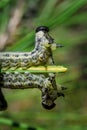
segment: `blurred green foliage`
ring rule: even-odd
[[[65,94],[65,98],[61,98],[57,99],[56,103],[57,105],[55,109],[51,111],[44,110],[41,106],[40,102],[41,102],[40,96],[41,96],[39,91],[35,89],[36,90],[4,90],[4,93],[8,101],[8,106],[9,104],[8,110],[4,112],[0,112],[0,116],[3,117],[7,117],[11,119],[15,120],[19,122],[23,122],[31,124],[31,126],[40,126],[48,130],[82,130],[86,130],[87,128],[87,101],[86,103],[87,96],[86,92],[87,88],[87,36],[87,0],[43,0],[45,1],[37,0],[26,0],[24,1],[30,5],[25,6],[25,10],[19,26],[17,32],[18,30],[18,35],[16,35],[15,40],[11,42],[14,43],[12,46],[8,46],[4,51],[31,51],[34,47],[35,31],[34,31],[37,26],[44,25],[48,26],[50,29],[50,33],[57,43],[62,43],[64,46],[64,48],[54,51],[54,54],[55,64],[59,65],[63,65],[67,67],[68,67],[68,72],[60,74],[57,74],[57,78],[56,79],[57,83],[63,84],[64,85],[68,87],[68,89],[64,92]],[[15,7],[16,5],[17,0],[13,1],[9,0],[1,0],[0,3],[0,33],[6,32],[6,28],[9,22],[10,18],[11,9]],[[4,129],[9,130],[10,128],[9,126],[1,125],[0,127],[4,130]],[[13,129],[15,130],[15,128],[11,128]]]
[[[9,4],[10,0],[1,0],[0,3],[0,8],[6,8],[7,4]]]

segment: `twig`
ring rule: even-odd
[[[47,67],[43,66],[39,66],[37,67],[31,67],[25,70],[24,70],[21,68],[13,69],[15,68],[8,69],[10,68],[6,69],[1,68],[3,69],[1,69],[1,73],[4,72],[25,72],[25,71],[33,73],[42,73],[55,72],[55,73],[60,72],[66,72],[67,70],[67,68],[62,66],[45,66]]]

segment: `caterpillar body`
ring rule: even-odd
[[[6,73],[2,73],[0,76],[0,83],[2,84],[3,88],[20,89],[18,88],[22,89],[23,87],[23,89],[30,88],[42,88],[44,86],[46,88],[48,88],[49,85],[51,85],[49,78],[50,77],[45,77],[45,75],[41,74],[36,74],[38,75],[27,72],[19,73],[21,72],[15,72],[9,73],[11,72],[4,72]]]

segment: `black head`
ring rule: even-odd
[[[49,28],[46,26],[41,26],[37,27],[35,31],[37,32],[42,31],[49,32]]]
[[[49,106],[43,103],[42,102],[42,106],[46,109],[50,110],[54,108],[56,105],[55,103],[54,103]]]

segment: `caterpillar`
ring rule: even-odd
[[[55,73],[39,74],[32,74],[28,72],[27,73],[27,68],[31,67],[32,66],[44,65],[45,66],[48,64],[54,65],[53,55],[52,54],[52,50],[56,49],[58,47],[62,47],[62,45],[58,44],[55,43],[53,38],[48,34],[49,30],[49,28],[45,26],[41,26],[36,29],[36,30],[35,49],[31,52],[26,52],[22,53],[16,52],[0,52],[0,65],[1,69],[8,70],[8,68],[10,68],[16,71],[16,69],[21,67],[21,68],[25,70],[25,72],[24,73],[16,72],[11,73],[9,72],[5,72],[0,74],[0,110],[5,110],[7,107],[7,103],[3,94],[1,88],[21,89],[32,88],[38,88],[41,90],[42,96],[42,104],[44,108],[48,109],[52,109],[55,105],[54,101],[60,96],[64,96],[64,94],[58,92],[57,85],[55,79]]]
[[[36,29],[35,47],[33,51],[29,52],[23,52],[25,53],[19,52],[0,52],[0,60],[1,68],[5,69],[6,71],[9,67],[10,68],[14,70],[19,67],[21,67],[21,68],[26,70],[28,67],[33,66],[43,65],[50,64],[54,64],[52,53],[52,50],[57,48],[58,47],[62,47],[62,45],[58,44],[55,43],[53,38],[48,34],[49,30],[48,27],[44,26],[41,26]]]
[[[6,73],[2,73],[0,76],[0,86],[3,86],[3,88],[18,89],[36,88],[37,88],[41,91],[42,95],[42,104],[44,108],[48,109],[52,109],[55,105],[54,101],[56,101],[54,100],[58,98],[56,97],[63,96],[65,95],[63,94],[58,92],[58,89],[54,86],[56,86],[55,84],[55,80],[52,80],[54,79],[48,76],[48,75],[46,76],[42,74],[32,74],[28,72],[25,72],[21,73],[17,72],[9,73],[11,72],[4,72]],[[2,110],[7,108],[7,104],[5,99],[2,93],[1,89],[2,87],[0,89],[0,95],[2,99],[1,101],[0,99],[0,110]],[[5,107],[6,104],[6,108]]]

